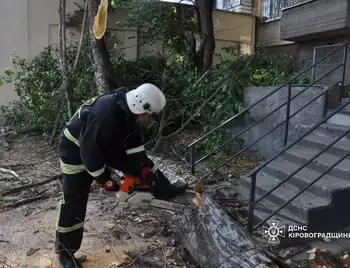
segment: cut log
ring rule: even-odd
[[[254,268],[276,267],[271,257],[257,244],[249,233],[237,222],[230,218],[208,193],[198,194],[200,193],[187,193],[177,198],[173,201],[189,204],[189,209],[181,213],[174,213],[170,211],[158,210],[167,220],[179,237],[181,242],[201,268],[210,268],[214,267],[227,268]]]

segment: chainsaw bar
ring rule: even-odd
[[[103,195],[116,200],[116,201],[123,202],[139,206],[148,206],[163,209],[174,211],[182,211],[189,208],[189,206],[181,203],[168,201],[154,198],[152,194],[148,192],[140,192],[136,191],[126,197],[118,197],[118,192],[114,191],[107,191],[106,189],[102,188],[101,187],[100,193]]]

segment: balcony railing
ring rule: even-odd
[[[282,14],[282,10],[287,9],[316,0],[262,0],[262,17],[264,17],[266,22],[272,21],[276,20],[281,19]]]
[[[284,4],[285,0],[262,0],[262,17],[265,18],[265,22],[267,22],[277,20],[281,18],[282,14],[282,9],[284,6]]]
[[[316,0],[284,0],[285,3],[284,4],[283,9],[287,9],[293,7],[303,4],[314,1]]]
[[[216,3],[216,8],[219,10],[233,11],[235,12],[246,13],[251,14],[252,10],[252,0],[217,0]]]

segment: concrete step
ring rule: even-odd
[[[350,97],[343,97],[341,103],[342,104],[343,104],[348,101],[350,100]],[[349,104],[342,109],[345,111],[350,111],[350,104]]]
[[[280,214],[286,216],[287,218],[294,219],[295,217],[301,222],[306,223],[308,218],[308,211],[309,209],[321,206],[325,206],[330,203],[330,199],[317,196],[309,192],[304,192],[284,208],[281,210]],[[262,200],[260,201],[265,207],[270,208],[270,204],[264,203],[267,201],[271,203],[275,204],[276,208],[280,207],[287,201],[288,201],[301,191],[296,187],[288,183],[284,183]],[[274,177],[266,173],[262,170],[257,174],[256,195],[256,199],[257,199],[277,185],[280,181]],[[240,181],[242,186],[249,190],[251,183],[251,179],[247,177],[243,176]]]
[[[331,198],[331,193],[336,190],[350,188],[350,180],[346,178],[347,179],[342,179],[328,175],[324,175],[314,184],[306,190],[317,196],[324,198]],[[302,166],[292,162],[284,160],[283,158],[277,158],[264,168],[265,172],[277,178],[282,181],[299,168]],[[301,190],[307,186],[314,180],[319,177],[322,173],[307,167],[305,167],[297,173],[291,178],[287,182],[291,184]]]
[[[271,213],[276,211],[280,207],[273,202],[268,199],[264,199],[255,205],[254,212],[254,225],[260,223],[260,221],[265,220],[269,217]],[[303,218],[298,218],[286,209],[283,209],[269,219],[270,220],[275,220],[279,221],[283,224],[296,225],[305,225],[306,223]],[[250,194],[250,188],[245,184],[241,184],[236,188],[238,194],[243,197],[244,200],[248,201]],[[262,225],[268,226],[268,222],[266,222]],[[255,192],[260,196],[262,194]],[[248,210],[249,208],[247,205],[246,209]],[[242,175],[241,179],[244,177]]]
[[[302,147],[297,144],[282,154],[282,158],[288,161],[292,162],[296,164],[301,165],[305,164],[308,160],[315,156],[318,152],[317,150],[310,148]],[[326,171],[329,167],[337,161],[341,157],[328,153],[323,153],[318,157],[311,162],[307,167],[314,170],[322,173]],[[333,176],[339,178],[348,179],[350,172],[350,159],[349,156],[327,173],[328,175]]]
[[[326,136],[328,136],[334,138],[336,138],[343,134],[350,129],[346,126],[337,125],[329,123],[325,123],[321,125],[313,132],[317,135]],[[346,137],[348,139],[350,139],[350,133],[344,137]],[[310,128],[308,126],[306,130]]]
[[[320,151],[324,149],[335,140],[336,140],[336,138],[323,135],[321,135],[318,131],[318,136],[314,130],[314,133],[309,134],[296,144],[307,148],[318,150]],[[343,156],[347,153],[350,152],[350,140],[344,137],[329,148],[326,152],[337,156]]]
[[[340,112],[332,116],[327,122],[330,123],[338,125],[349,126],[350,126],[350,111],[342,109]],[[327,113],[329,114],[333,111],[331,110]]]

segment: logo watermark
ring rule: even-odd
[[[279,226],[279,221],[275,220],[269,220],[268,223],[269,226],[263,226],[262,231],[262,235],[263,237],[268,239],[268,243],[278,243],[280,242],[279,237],[285,238],[285,225]]]
[[[276,244],[280,243],[280,238],[284,238],[291,239],[289,238],[314,239],[321,238],[325,240],[330,239],[339,239],[350,238],[350,233],[326,232],[307,232],[307,226],[299,225],[293,226],[289,224],[287,228],[286,225],[282,224],[277,220],[268,220],[268,226],[262,226],[262,236],[268,240],[268,243],[276,243]]]

